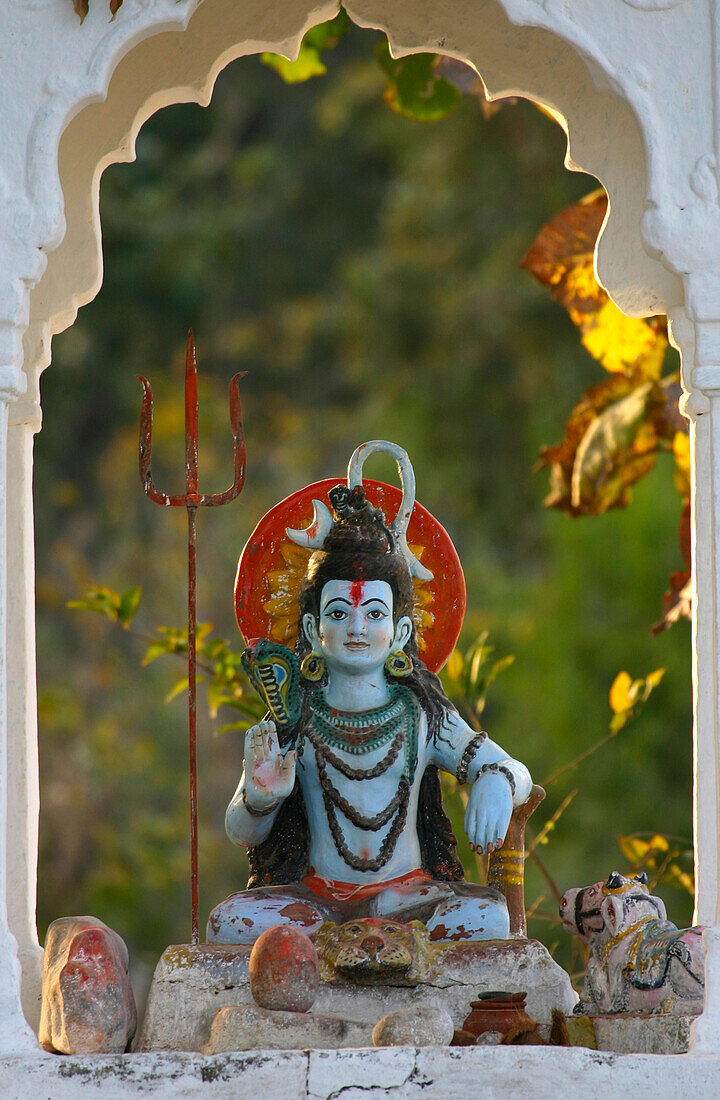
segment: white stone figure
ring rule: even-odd
[[[575,1009],[575,1013],[614,1014],[630,1012],[696,1015],[702,1011],[704,990],[704,953],[702,943],[703,927],[679,929],[668,920],[662,899],[650,894],[645,873],[630,878],[613,871],[610,876],[589,886],[567,890],[560,901],[560,914],[565,930],[581,937],[590,949],[581,998]]]

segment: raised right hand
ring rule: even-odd
[[[245,783],[246,797],[250,805],[258,809],[263,809],[273,802],[284,800],[292,792],[295,782],[296,750],[291,750],[283,757],[278,741],[275,723],[271,720],[259,722],[248,730],[245,737]]]

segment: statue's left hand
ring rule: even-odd
[[[501,773],[487,771],[480,774],[473,784],[469,794],[464,820],[464,827],[471,847],[480,854],[498,849],[503,845],[513,808],[513,797],[507,778]]]

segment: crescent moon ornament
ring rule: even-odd
[[[312,503],[314,508],[313,521],[307,529],[298,529],[286,528],[287,537],[298,545],[312,549],[321,549],[332,526],[333,521],[331,513],[326,505],[320,501],[313,499]]]

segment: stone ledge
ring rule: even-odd
[[[569,1015],[577,998],[566,975],[539,942],[524,940],[451,944],[438,957],[436,965],[421,983],[412,987],[386,985],[361,987],[340,981],[322,982],[312,1012],[366,1026],[369,1034],[379,1019],[392,1010],[420,1004],[438,1004],[448,1008],[455,1026],[459,1028],[470,1010],[470,1003],[479,993],[495,989],[527,992],[527,1014],[542,1023],[549,1023],[554,1006]],[[136,1043],[136,1051],[200,1051],[208,1038],[213,1017],[220,1007],[252,1004],[248,980],[249,946],[199,945],[177,945],[167,948],[156,967],[143,1020]],[[355,1039],[341,1044],[352,1048]]]
[[[621,1055],[578,1048],[500,1047],[470,1047],[462,1048],[394,1048],[327,1051],[260,1051],[204,1057],[198,1054],[160,1053],[77,1057],[44,1055],[0,1058],[0,1095],[5,1100],[51,1097],[55,1100],[115,1100],[120,1097],[183,1100],[200,1095],[217,1100],[237,1100],[238,1096],[266,1095],[289,1100],[333,1100],[341,1094],[344,1100],[386,1100],[476,1100],[480,1094],[545,1098],[582,1090],[586,1097],[632,1095],[634,1100],[673,1100],[688,1096],[714,1096],[720,1094],[720,1055]]]

